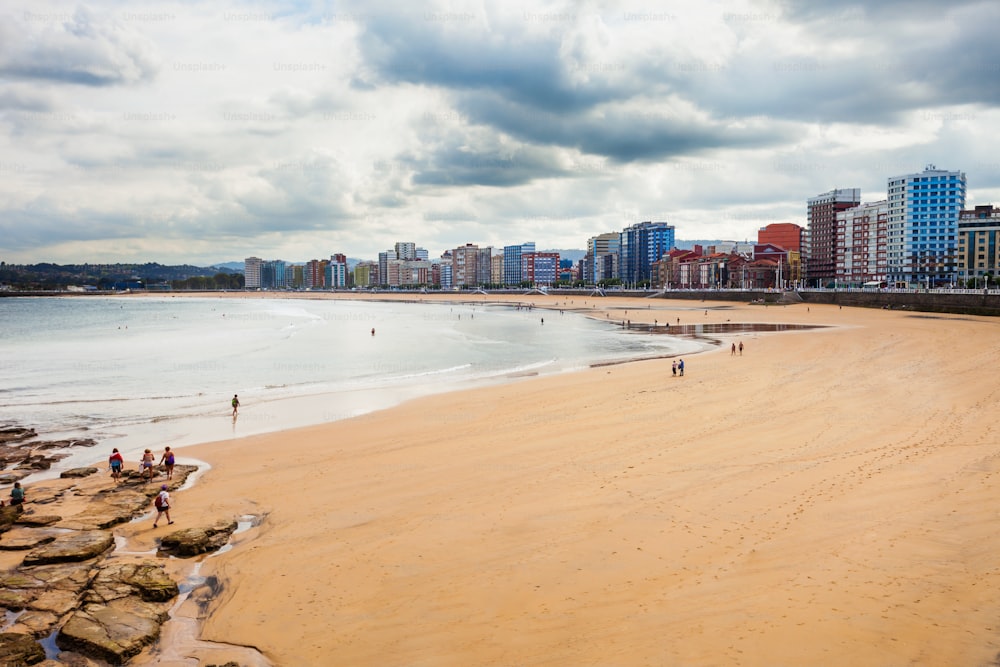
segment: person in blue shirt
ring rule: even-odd
[[[25,497],[24,490],[19,482],[15,482],[14,486],[11,491],[10,498],[10,506],[15,506],[22,505]]]

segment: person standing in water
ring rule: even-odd
[[[235,417],[237,413],[240,403],[238,397],[235,393],[231,402],[232,408],[232,416]]]

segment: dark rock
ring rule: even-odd
[[[109,531],[90,530],[79,531],[58,536],[52,543],[37,548],[28,553],[23,561],[23,565],[28,566],[56,563],[77,562],[90,559],[102,554],[113,546],[114,542],[113,536]]]
[[[0,484],[12,484],[15,482],[20,481],[33,473],[29,470],[18,470],[16,471],[7,471],[0,475]]]
[[[56,637],[56,644],[60,649],[77,651],[86,655],[96,657],[115,665],[121,665],[159,637],[160,626],[167,617],[167,613],[157,605],[132,598],[121,598],[106,605],[88,604],[71,615]]]
[[[177,584],[167,576],[162,563],[149,561],[139,562],[114,561],[101,568],[85,595],[84,601],[90,603],[106,603],[129,596],[134,595],[148,602],[165,602],[177,596],[179,589]]]
[[[35,437],[37,434],[35,430],[30,428],[16,427],[5,427],[0,429],[0,442],[17,442]]]
[[[48,456],[32,454],[24,458],[15,468],[15,470],[32,470],[36,471],[41,470],[46,470],[50,468],[52,463],[58,460]]]
[[[189,557],[208,552],[217,550],[228,543],[230,537],[237,527],[237,522],[233,520],[224,520],[208,527],[200,527],[184,529],[166,535],[161,539],[160,550],[182,557]]]
[[[78,468],[74,468],[63,471],[60,475],[60,478],[79,478],[86,477],[98,473],[98,468],[94,467],[82,467]]]
[[[32,449],[37,450],[44,450],[60,448],[79,447],[92,447],[96,445],[97,441],[91,438],[86,438],[82,439],[69,439],[53,441],[43,441],[31,444]]]
[[[0,664],[9,667],[18,667],[38,664],[46,659],[43,647],[30,635],[17,633],[3,632],[0,636]]]

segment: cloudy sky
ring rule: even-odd
[[[885,198],[886,177],[922,170],[927,163],[967,172],[970,205],[1000,202],[1000,72],[1000,2],[881,1],[876,9],[848,2],[580,2],[576,3],[444,2],[438,4],[350,2],[57,2],[12,0],[0,8],[0,260],[15,263],[113,261],[210,264],[253,256],[299,261],[340,253],[368,259],[399,241],[414,241],[435,255],[466,242],[497,246],[534,240],[540,248],[583,248],[588,237],[649,219],[674,223],[678,239],[754,239],[758,228],[779,220],[805,224],[805,198],[837,187],[860,187],[865,201]]]

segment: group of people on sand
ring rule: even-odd
[[[684,376],[684,371],[685,365],[683,359],[678,359],[680,360],[675,360],[672,364],[672,374],[675,376]]]
[[[155,457],[150,448],[145,448],[140,463],[140,471],[142,476],[147,482],[152,480],[155,475],[154,465]],[[124,464],[124,460],[118,448],[113,448],[113,452],[109,457],[109,467],[112,477],[116,483],[121,483],[121,477]],[[158,464],[164,467],[168,480],[172,480],[175,463],[175,457],[171,448],[167,445]]]
[[[162,484],[161,489],[153,501],[157,514],[152,527],[156,528],[161,517],[165,516],[169,526],[174,523],[170,516],[170,497],[167,484]],[[113,448],[112,453],[109,457],[109,465],[112,476],[116,483],[121,483],[121,476],[124,463],[123,457],[117,448]],[[144,479],[148,482],[155,476],[153,461],[155,457],[149,448],[146,448],[140,462],[140,470]],[[175,464],[175,456],[170,447],[166,446],[158,464],[164,467],[167,480],[172,480]]]

